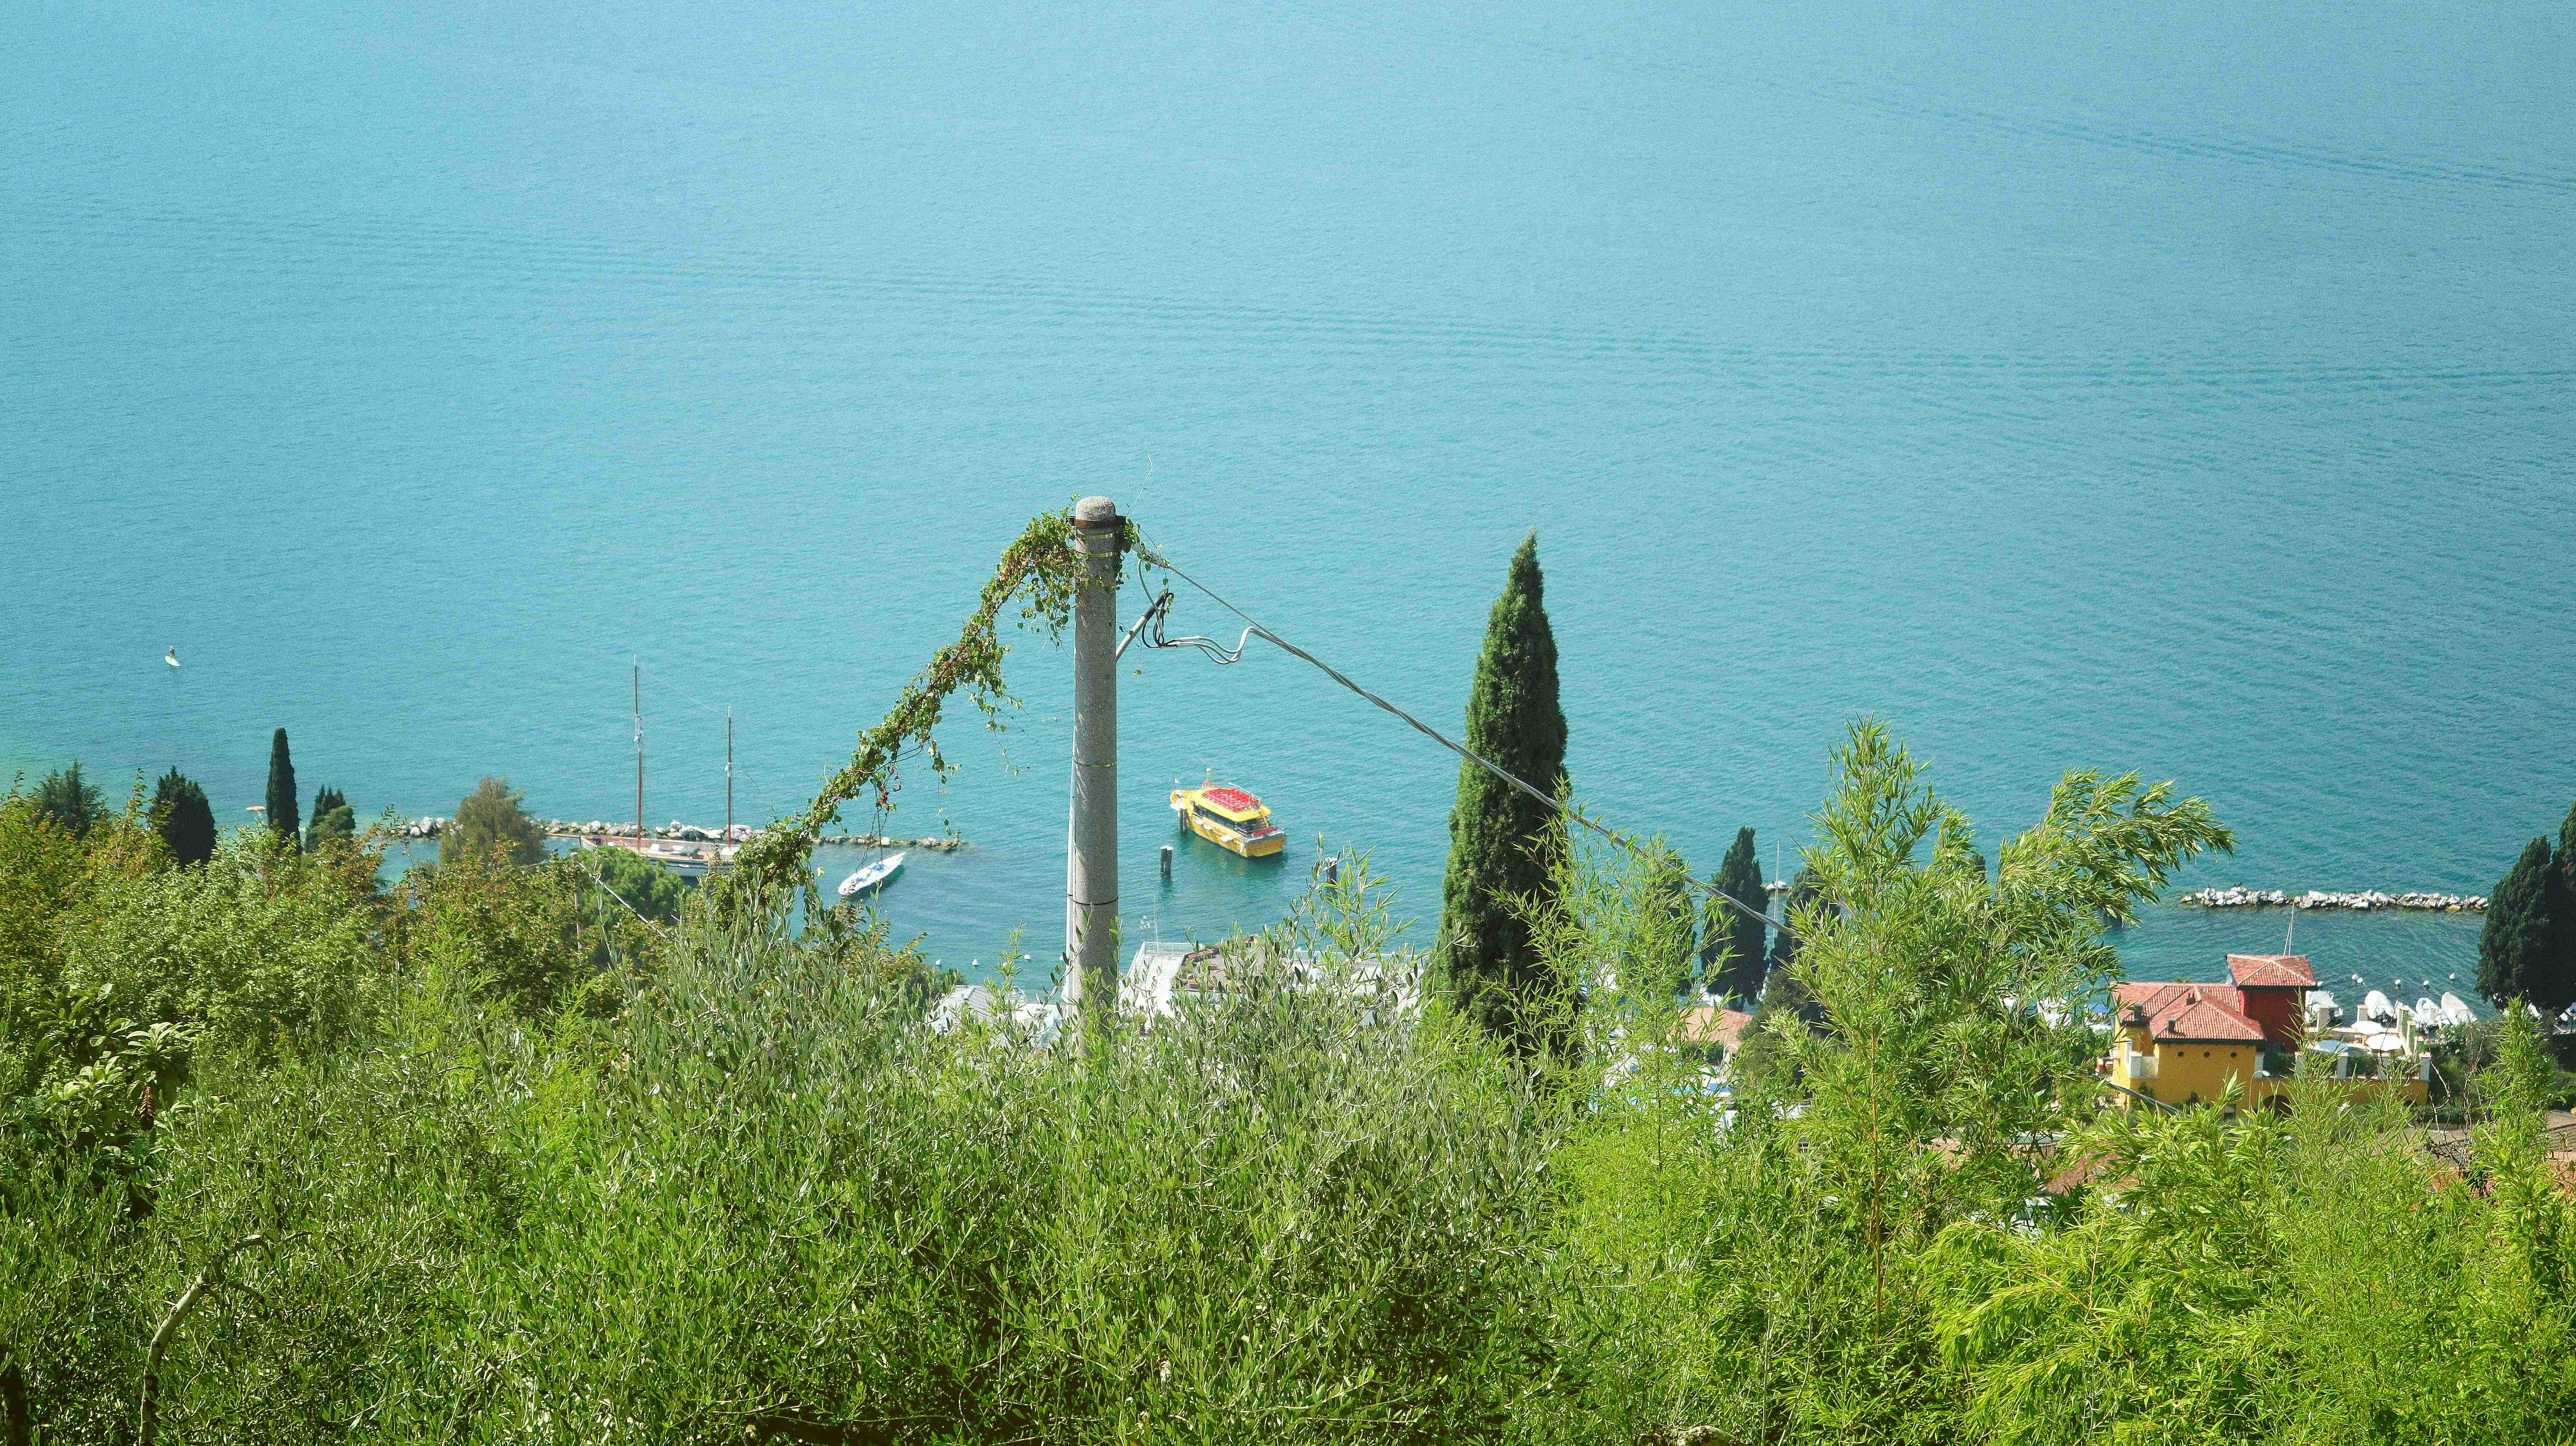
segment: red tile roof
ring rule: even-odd
[[[2234,1005],[2235,991],[2226,989],[2223,1001],[2215,988],[2203,992],[2171,1013],[2158,1017],[2150,1026],[2150,1039],[2204,1042],[2259,1042],[2264,1036],[2260,1026]]]
[[[2307,989],[2315,987],[2316,977],[2306,956],[2284,955],[2251,955],[2229,954],[2227,959],[2231,980],[2239,988],[2294,988]]]
[[[2242,1010],[2243,998],[2232,985],[2183,983],[2127,983],[2113,988],[2120,1024],[2145,1028],[2151,1042],[2259,1042],[2263,1037],[2263,1029]]]
[[[1677,1031],[1684,1039],[1699,1043],[1717,1042],[1729,1057],[1735,1052],[1752,1020],[1750,1013],[1702,1005],[1682,1011]]]
[[[2201,986],[2184,983],[2154,982],[2131,982],[2114,985],[2113,995],[2119,1013],[2126,1015],[2132,1007],[2144,1010],[2150,1016],[2159,1012],[2170,1002],[2177,1000],[2188,991]]]

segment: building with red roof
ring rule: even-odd
[[[2275,1049],[2296,1049],[2302,1029],[2304,997],[2318,982],[2306,956],[2229,954],[2226,959],[2231,983],[2239,997],[2239,1010],[2262,1026],[2266,1044]]]
[[[2233,1080],[2247,1104],[2268,1100],[2279,1093],[2302,1041],[2302,1003],[2317,979],[2305,955],[2230,955],[2227,959],[2229,982],[2126,982],[2113,987],[2112,1053],[2105,1063],[2110,1080],[2135,1095],[2163,1103],[2187,1105],[2218,1100]],[[2402,1082],[2420,1103],[2426,1085],[2420,1078]]]

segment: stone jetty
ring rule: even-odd
[[[833,845],[912,848],[946,852],[966,847],[966,840],[955,836],[911,838],[869,834],[819,835],[814,842]],[[653,839],[696,842],[745,841],[758,831],[753,825],[736,823],[729,831],[721,826],[700,826],[673,820],[662,826],[647,826],[646,835]],[[634,822],[599,820],[581,821],[550,819],[537,820],[549,835],[560,837],[605,836],[634,837]],[[400,837],[420,839],[437,838],[452,820],[444,817],[425,817],[399,822],[393,831]]]
[[[2215,908],[2295,906],[2302,909],[2395,910],[2434,912],[2481,912],[2488,906],[2488,897],[2417,891],[2394,894],[2373,890],[2341,891],[2312,890],[2296,894],[2283,890],[2252,889],[2240,885],[2186,892],[2177,901],[2186,905]]]

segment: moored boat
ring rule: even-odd
[[[1285,832],[1274,824],[1270,811],[1258,797],[1235,785],[1210,781],[1196,787],[1175,787],[1169,800],[1183,827],[1214,844],[1247,858],[1277,856],[1284,848]]]
[[[649,861],[685,872],[694,872],[731,864],[738,851],[738,846],[716,841],[686,842],[625,835],[585,834],[580,837],[580,847],[585,850],[614,849],[633,853]]]
[[[906,855],[899,852],[870,863],[855,871],[842,882],[838,889],[839,896],[846,899],[879,889],[902,868]]]

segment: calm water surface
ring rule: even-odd
[[[562,816],[630,812],[629,656],[643,658],[653,820],[720,815],[724,709],[738,719],[738,807],[757,820],[800,801],[960,619],[999,549],[1031,514],[1098,490],[1244,607],[1436,721],[1454,722],[1509,547],[1539,530],[1581,790],[1608,818],[1670,836],[1706,872],[1741,823],[1795,852],[1848,719],[1883,716],[1992,836],[2028,825],[2063,768],[2137,769],[2209,798],[2243,845],[2189,882],[2481,890],[2576,797],[2569,729],[2576,514],[2576,20],[2559,5],[1873,5],[1645,7],[1196,3],[1099,7],[30,1],[0,31],[1,769],[187,770],[231,817],[260,795],[270,728],[290,728],[303,782],[421,815],[499,772]],[[1371,847],[1418,911],[1436,901],[1452,762],[1286,656],[1256,650],[1233,669],[1156,653],[1124,680],[1125,893],[1135,929],[1211,931],[1272,916],[1322,839]],[[1043,957],[1060,927],[1067,658],[1032,645],[1011,658],[1029,704],[997,744],[960,719],[952,784],[913,779],[889,828],[961,831],[976,847],[915,862],[884,907],[949,961],[990,960],[1020,922]],[[1153,875],[1170,780],[1212,768],[1260,790],[1301,842],[1293,866],[1258,868],[1188,843],[1170,886]],[[2438,979],[2474,959],[2474,919],[2327,917],[2299,926],[2323,973]],[[2283,919],[2162,909],[2122,941],[2133,972],[2208,974],[2226,949],[2276,947]],[[1218,633],[1225,619],[1185,600],[1174,630]]]

